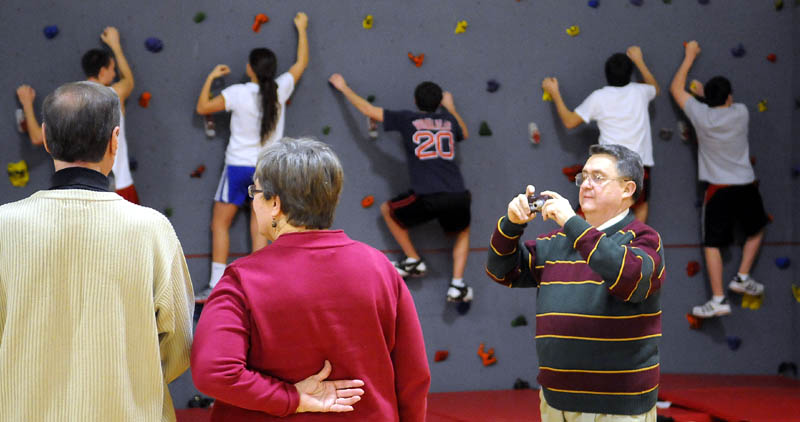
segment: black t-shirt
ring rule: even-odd
[[[398,111],[384,110],[384,119],[383,123],[385,131],[399,131],[402,136],[403,143],[407,158],[411,187],[417,194],[428,194],[442,192],[462,192],[466,190],[462,176],[458,167],[454,161],[455,155],[455,143],[463,140],[463,135],[460,127],[454,117],[448,113],[426,113],[410,111]]]

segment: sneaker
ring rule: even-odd
[[[198,303],[205,303],[210,295],[213,289],[212,287],[208,286],[206,288],[199,292],[195,294],[195,302]]]
[[[424,260],[420,258],[420,260],[415,262],[409,262],[409,258],[404,256],[402,260],[398,261],[392,261],[392,263],[401,277],[405,278],[408,277],[419,277],[424,276],[427,270]]]
[[[707,318],[723,316],[727,315],[731,313],[731,308],[726,298],[720,303],[718,303],[712,299],[702,305],[693,307],[691,314],[699,318]]]
[[[755,281],[751,276],[746,280],[742,280],[737,274],[729,284],[729,289],[737,293],[741,294],[745,294],[753,296],[758,296],[763,294],[764,289],[764,285]]]
[[[461,287],[450,284],[449,288],[447,292],[447,302],[471,302],[473,298],[473,289],[468,286]]]

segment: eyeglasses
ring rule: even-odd
[[[575,182],[576,186],[581,186],[586,179],[592,184],[596,186],[602,186],[611,180],[616,180],[629,181],[632,179],[622,177],[608,178],[604,175],[599,173],[595,173],[590,175],[585,173],[581,173],[576,175]]]
[[[248,194],[249,198],[254,199],[255,194],[259,193],[263,193],[263,190],[257,189],[255,184],[252,184],[248,186]]]

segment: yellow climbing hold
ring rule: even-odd
[[[9,179],[12,185],[16,187],[22,187],[26,186],[29,181],[30,177],[29,173],[28,166],[25,160],[22,160],[18,162],[12,162],[7,165],[7,170]]]
[[[362,25],[364,29],[371,29],[373,25],[373,15],[366,15],[362,22]]]
[[[745,294],[742,298],[741,307],[747,309],[756,310],[760,309],[763,302],[763,295],[755,296]]]
[[[542,100],[548,102],[552,102],[553,100],[552,96],[546,91],[543,90]]]
[[[792,289],[793,295],[796,300],[796,301],[800,303],[800,287],[794,284],[793,283],[791,287]]]
[[[758,111],[760,112],[764,112],[768,109],[767,104],[767,100],[765,99],[758,103]]]
[[[456,34],[458,34],[466,32],[466,27],[467,29],[468,24],[466,20],[462,20],[457,22],[457,25],[454,32]]]
[[[580,30],[579,26],[575,25],[571,26],[566,29],[566,33],[571,36],[574,37],[580,34]]]

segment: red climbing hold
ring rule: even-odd
[[[254,21],[252,28],[253,32],[259,32],[260,30],[261,25],[268,22],[269,21],[269,17],[262,13],[260,13],[255,16]]]
[[[702,326],[702,319],[695,316],[691,314],[686,314],[686,317],[691,329],[699,330]]]
[[[191,178],[200,178],[206,169],[204,165],[199,165],[190,175]]]
[[[139,100],[139,105],[144,108],[146,108],[149,106],[149,102],[152,96],[149,92],[145,91],[140,95]]]
[[[414,63],[416,67],[421,67],[424,61],[425,55],[424,53],[421,54],[416,56],[409,52],[408,55],[409,59]]]
[[[374,203],[374,196],[370,195],[366,195],[361,201],[361,205],[364,209],[365,208],[371,207]]]
[[[699,262],[695,261],[691,261],[687,263],[686,270],[688,276],[691,277],[698,273],[700,271],[701,267]]]
[[[435,353],[434,360],[435,362],[439,362],[443,361],[447,359],[449,355],[449,351],[445,350],[437,350]]]

